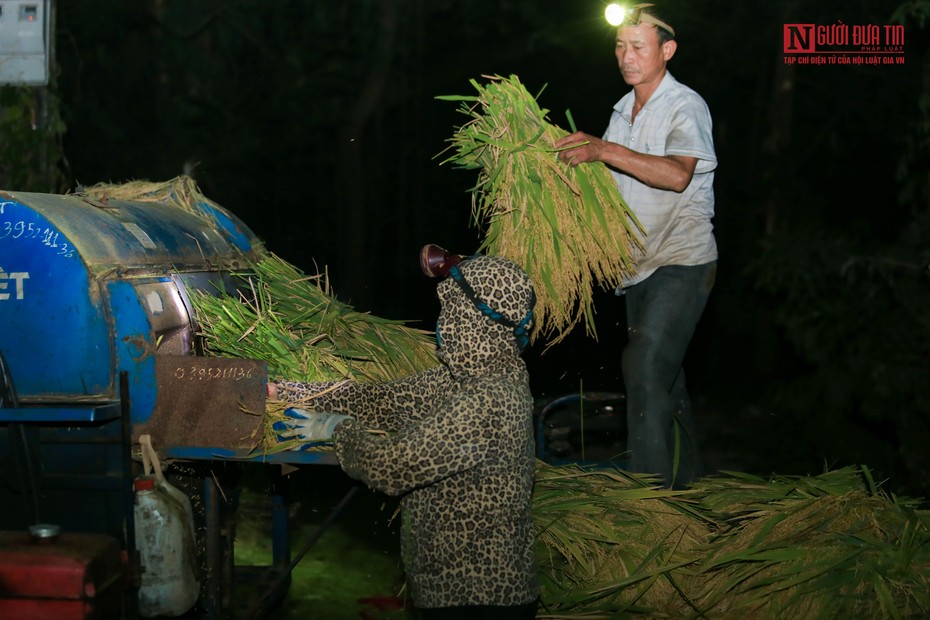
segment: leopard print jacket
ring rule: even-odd
[[[334,431],[334,448],[343,471],[375,490],[402,497],[401,551],[413,604],[420,608],[468,605],[522,605],[536,600],[538,592],[531,505],[535,461],[529,377],[513,329],[484,315],[450,277],[437,286],[441,309],[437,324],[440,366],[391,382],[376,384],[348,383],[313,400],[315,409],[353,415]],[[478,256],[460,263],[460,271],[477,296],[516,323],[530,311],[533,295],[531,283],[523,270],[510,261],[498,257]],[[328,383],[300,384],[280,382],[290,399],[303,399],[331,387]],[[369,433],[367,429],[387,430],[387,435]]]

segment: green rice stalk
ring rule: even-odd
[[[456,130],[447,149],[453,152],[443,161],[467,170],[478,170],[478,181],[472,191],[472,223],[483,229],[484,237],[479,250],[512,259],[525,268],[536,286],[537,304],[532,339],[543,336],[551,345],[563,339],[572,328],[583,321],[588,334],[596,337],[592,296],[595,287],[613,288],[634,271],[634,260],[642,248],[642,229],[624,201],[608,168],[599,162],[571,168],[558,162],[554,143],[568,132],[548,122],[547,113],[516,77],[491,76],[485,85],[471,79],[478,96],[444,96],[437,99],[461,102],[460,111],[471,119]]]
[[[295,381],[329,381],[347,378],[364,382],[389,380],[409,375],[437,364],[434,336],[428,332],[409,327],[402,321],[389,320],[357,311],[332,296],[326,274],[306,275],[273,253],[252,264],[249,273],[238,274],[248,285],[245,290],[235,293],[192,292],[192,302],[196,311],[206,353],[212,355],[256,359],[268,362],[268,376]]]
[[[261,360],[267,363],[269,378],[308,382],[337,381],[347,379],[362,382],[387,381],[415,373],[438,364],[434,337],[431,333],[409,327],[404,322],[389,320],[358,311],[334,298],[325,273],[309,276],[270,252],[251,265],[248,271],[237,275],[247,284],[238,292],[191,291],[191,300],[198,318],[200,335],[206,355]],[[278,438],[271,428],[273,423],[283,418],[283,409],[269,401],[266,411],[264,447],[281,449]]]

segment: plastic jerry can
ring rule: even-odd
[[[141,571],[141,583],[139,591],[139,615],[146,618],[165,616],[173,617],[182,615],[191,609],[198,600],[200,587],[196,567],[196,542],[193,526],[193,517],[190,502],[185,495],[162,479],[157,481],[150,477],[141,477],[134,480],[135,498],[134,510],[136,546],[140,557]]]

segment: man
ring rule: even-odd
[[[527,274],[513,262],[499,257],[476,256],[443,269],[449,276],[436,287],[442,308],[437,322],[440,366],[388,383],[306,383],[278,382],[269,384],[269,397],[296,401],[323,413],[299,412],[293,420],[276,428],[310,442],[332,438],[337,459],[347,474],[384,493],[402,496],[401,550],[410,593],[422,619],[518,620],[535,618],[538,592],[531,504],[535,467],[532,415],[533,405],[527,370],[521,356],[531,325],[535,294]],[[387,433],[372,434],[373,428]]]
[[[669,487],[687,486],[702,470],[682,364],[689,344],[712,287],[716,271],[717,250],[711,222],[714,212],[713,177],[717,162],[712,139],[712,121],[707,105],[697,93],[675,80],[665,67],[678,49],[673,28],[650,11],[648,4],[636,6],[617,29],[615,53],[623,79],[633,89],[616,104],[603,140],[579,131],[556,142],[560,160],[572,166],[599,161],[611,168],[623,196],[645,229],[645,252],[637,262],[637,273],[622,284],[621,294],[626,295],[628,341],[621,360],[627,397],[629,468],[633,471],[658,474]]]

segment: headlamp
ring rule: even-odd
[[[629,8],[625,8],[619,4],[613,3],[606,7],[605,12],[605,18],[609,24],[616,27],[623,26],[635,26],[643,23],[647,23],[665,29],[674,37],[676,33],[671,26],[644,10],[655,5],[650,3],[644,3],[635,5]]]
[[[463,260],[463,256],[451,254],[440,246],[433,244],[428,244],[421,248],[419,259],[421,268],[424,274],[430,277],[446,277],[449,273],[450,268],[458,264]]]

